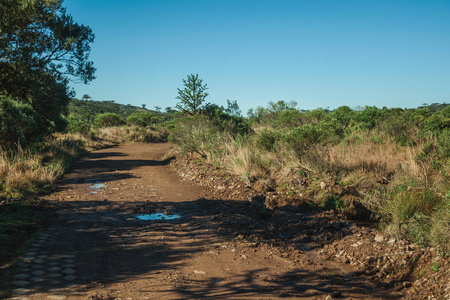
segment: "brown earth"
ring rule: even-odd
[[[379,253],[389,246],[396,251],[402,246],[404,251],[395,256],[409,255],[403,264],[408,270],[418,264],[425,253],[402,242],[375,239],[377,233],[374,229],[362,228],[330,211],[321,212],[305,210],[265,210],[258,202],[250,203],[247,197],[257,194],[235,181],[203,175],[186,165],[183,173],[179,164],[172,162],[173,167],[183,176],[176,175],[169,167],[171,159],[163,159],[169,148],[169,144],[131,144],[118,147],[95,151],[80,159],[59,184],[59,191],[50,196],[49,200],[56,202],[55,220],[38,242],[28,251],[21,264],[15,299],[279,299],[400,299],[406,297],[418,298],[427,297],[444,289],[430,290],[427,281],[418,286],[407,271],[385,278],[396,269],[395,261]],[[181,215],[181,218],[172,220],[140,221],[136,215],[158,213]],[[187,178],[203,176],[209,187],[201,187]],[[441,261],[440,277],[435,283],[441,285],[440,280],[449,279],[443,273],[445,268]],[[104,184],[103,188],[91,188],[96,184]]]

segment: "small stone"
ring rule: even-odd
[[[29,298],[25,296],[18,296],[10,298],[10,300],[29,300]]]
[[[197,274],[206,274],[206,272],[199,270],[194,270],[194,273]]]
[[[326,183],[322,181],[321,183],[320,181],[320,186],[322,190],[325,190],[327,186],[327,184]]]
[[[380,234],[377,234],[375,237],[375,241],[380,243],[384,241],[384,236]]]
[[[44,265],[40,264],[35,264],[30,267],[33,269],[40,269],[44,268]]]
[[[342,296],[342,293],[339,291],[336,291],[332,292],[332,297],[333,297],[337,298]]]
[[[76,270],[70,268],[66,268],[68,269],[63,270],[63,273],[68,275],[72,275],[76,273]]]
[[[412,286],[412,283],[408,281],[403,281],[405,282],[402,282],[403,287],[407,288]]]
[[[14,285],[22,287],[25,286],[29,285],[29,282],[27,281],[21,280],[17,280],[19,281],[15,281],[14,284]]]
[[[390,238],[392,239],[389,239],[388,243],[392,244],[396,242],[396,239],[394,238]]]
[[[14,278],[22,280],[26,279],[30,277],[31,276],[27,274],[23,274],[24,273],[20,274],[16,274],[14,277]]]
[[[76,276],[70,275],[69,276],[65,276],[64,279],[68,281],[74,281],[76,278]]]
[[[33,271],[31,274],[38,276],[42,275],[46,272],[40,271],[42,270],[36,270],[38,271]]]

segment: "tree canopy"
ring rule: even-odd
[[[89,27],[76,23],[62,5],[63,0],[0,0],[0,94],[10,99],[28,104],[46,121],[48,126],[55,128],[54,124],[58,122],[66,111],[72,92],[68,85],[69,81],[79,81],[87,83],[95,78],[93,62],[89,60],[90,46],[94,39],[94,35]]]

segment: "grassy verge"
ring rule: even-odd
[[[262,117],[254,121],[248,134],[237,135],[217,126],[217,120],[203,117],[178,123],[171,136],[172,140],[178,143],[181,154],[200,159],[224,169],[231,175],[236,176],[252,189],[260,193],[273,192],[314,204],[346,215],[350,218],[371,218],[379,221],[380,229],[389,235],[414,241],[420,244],[436,247],[443,254],[450,254],[448,243],[450,236],[450,123],[449,110],[427,115],[423,111],[381,110],[370,108],[357,112],[347,108],[347,118],[342,117],[342,110],[326,113],[320,110],[309,112],[290,110],[261,112]]]

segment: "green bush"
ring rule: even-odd
[[[423,131],[436,133],[446,129],[450,129],[450,106],[447,106],[446,108],[440,111],[433,113],[431,116],[424,120],[423,125]]]
[[[355,124],[356,125],[364,129],[369,130],[374,128],[379,120],[381,119],[383,114],[381,110],[374,106],[366,106],[363,110],[354,113],[353,116],[352,120]]]
[[[414,123],[409,116],[408,113],[401,110],[395,110],[395,109],[385,113],[383,119],[379,120],[377,124],[377,129],[387,134],[393,138],[396,142],[398,144],[402,146],[414,145],[416,136],[416,127]]]
[[[96,126],[101,127],[106,127],[119,126],[125,124],[125,123],[119,115],[114,113],[102,113],[104,114],[100,114],[95,118],[94,122]]]
[[[268,129],[264,129],[256,135],[256,145],[260,148],[267,151],[275,151],[278,147],[280,143],[283,139],[283,135],[281,131],[279,130]]]
[[[299,157],[303,156],[307,151],[316,145],[324,145],[332,143],[337,143],[342,137],[344,133],[342,129],[337,125],[335,121],[324,121],[317,124],[307,124],[300,127],[294,128],[286,137],[286,141],[291,147]]]
[[[128,116],[126,120],[126,124],[133,125],[142,127],[146,127],[153,124],[158,123],[160,123],[164,120],[162,120],[156,116],[149,112],[137,112],[139,113],[134,113]]]
[[[7,97],[0,95],[0,146],[5,146],[10,147],[15,144],[18,143],[23,146],[31,142],[38,141],[40,138],[49,133],[50,124],[47,122],[28,104],[13,100]]]
[[[79,119],[75,117],[71,116],[70,116],[66,118],[67,120],[67,131],[71,133],[79,133],[83,135],[85,135],[89,133],[91,129],[91,125],[87,121]]]
[[[234,136],[241,135],[247,135],[250,131],[250,124],[242,117],[231,115],[225,112],[223,107],[218,106],[213,104],[210,104],[205,107],[203,114],[204,117],[208,118],[212,125],[218,130],[222,132],[226,132]]]

